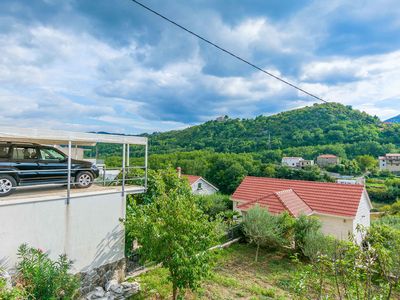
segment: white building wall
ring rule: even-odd
[[[191,185],[192,191],[193,194],[198,195],[210,195],[216,193],[218,190],[207,182],[201,178]],[[201,186],[200,190],[199,188],[199,182]]]
[[[303,158],[297,157],[283,157],[282,160],[282,165],[285,166],[294,167],[298,166],[299,162],[303,160]]]
[[[364,191],[357,211],[356,216],[353,223],[353,231],[357,241],[360,242],[362,238],[361,233],[357,231],[357,225],[361,225],[368,228],[370,225],[370,211],[372,207],[370,206],[367,193]]]
[[[315,214],[315,216],[319,218],[321,222],[322,225],[321,229],[322,233],[326,235],[330,235],[343,240],[348,239],[349,235],[349,234],[353,232],[353,220],[334,216],[331,216]]]
[[[0,265],[7,270],[12,270],[17,261],[17,249],[21,244],[26,243],[30,246],[39,248],[49,252],[50,256],[55,259],[61,254],[65,253],[74,261],[73,272],[87,271],[105,264],[117,261],[124,258],[124,227],[118,219],[125,217],[125,201],[120,193],[111,194],[84,196],[70,199],[70,204],[66,205],[65,199],[39,201],[25,200],[0,200]]]

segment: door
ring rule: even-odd
[[[27,183],[31,183],[35,182],[39,180],[38,173],[38,158],[37,147],[33,146],[14,145],[12,148],[11,157],[11,161],[10,165],[19,171],[18,174],[21,184]]]
[[[52,183],[56,182],[61,183],[67,183],[68,168],[68,164],[67,157],[63,154],[55,149],[50,147],[39,147],[39,173],[42,181]]]

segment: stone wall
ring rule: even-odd
[[[79,273],[81,280],[81,294],[85,295],[95,290],[95,288],[99,286],[104,287],[108,282],[112,280],[116,280],[120,282],[125,278],[125,274],[126,266],[125,259],[121,259],[121,260],[101,266],[101,267],[93,269],[91,271],[83,273]]]

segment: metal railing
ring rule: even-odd
[[[14,166],[0,166],[0,174],[8,174],[15,179],[20,179],[16,186],[10,188],[14,190],[36,187],[47,187],[57,185],[67,185],[67,199],[66,204],[68,204],[71,197],[71,187],[76,184],[76,175],[82,171],[88,171],[92,173],[99,173],[98,177],[93,180],[94,184],[105,186],[121,186],[121,193],[124,197],[126,185],[130,184],[138,186],[143,186],[144,190],[147,190],[147,162],[148,158],[147,151],[148,147],[145,145],[145,166],[129,166],[129,145],[123,144],[122,168],[108,168],[105,166],[97,167],[97,169],[89,168],[72,168],[71,149],[72,145],[69,141],[68,149],[67,168],[40,168],[39,162],[35,163],[37,167],[33,169],[18,169]],[[32,174],[35,179],[24,182],[27,174]],[[46,179],[47,176],[52,178]],[[142,170],[141,172],[137,170]]]

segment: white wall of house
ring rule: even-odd
[[[349,235],[349,233],[353,233],[353,221],[352,219],[340,217],[324,215],[319,214],[315,214],[315,216],[319,218],[321,222],[322,225],[321,230],[323,234],[330,235],[335,237],[338,239],[344,239],[342,240],[348,239]]]
[[[299,162],[303,160],[303,158],[299,157],[283,157],[282,160],[282,164],[283,166],[296,167],[298,166]]]
[[[0,200],[0,265],[11,272],[17,261],[17,249],[23,243],[48,251],[51,258],[57,258],[59,254],[65,253],[74,261],[73,272],[87,271],[105,264],[117,261],[124,258],[124,228],[119,219],[125,217],[125,201],[120,193],[75,197],[70,199],[70,204],[66,205],[66,199],[46,200]]]
[[[201,178],[199,179],[191,185],[192,190],[193,194],[200,195],[210,195],[215,193],[219,190],[217,189],[206,181],[203,179]]]
[[[360,232],[357,231],[357,225],[359,224],[365,227],[369,227],[370,225],[370,212],[371,208],[369,199],[367,193],[364,191],[354,220],[353,223],[353,231],[356,238],[356,240],[360,242],[362,237],[361,236]]]

